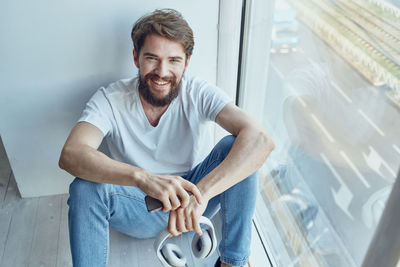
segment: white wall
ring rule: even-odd
[[[137,71],[132,63],[130,32],[134,21],[142,15],[157,8],[168,7],[181,11],[194,30],[196,44],[190,66],[188,71],[212,82],[216,80],[218,1],[212,0],[196,1],[170,0],[146,1],[132,0],[128,1],[120,0],[53,1],[49,0],[30,1],[26,0],[1,0],[0,8],[0,133],[8,155],[21,195],[27,197],[65,193],[73,177],[58,168],[58,160],[61,149],[70,131],[75,124],[86,102],[97,88],[119,79],[136,75]]]

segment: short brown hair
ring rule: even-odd
[[[135,51],[139,54],[141,48],[147,35],[152,34],[156,34],[178,42],[182,44],[187,58],[192,55],[194,44],[193,32],[187,22],[179,12],[173,9],[158,9],[151,13],[140,18],[135,24],[132,29],[131,36]]]

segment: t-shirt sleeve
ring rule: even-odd
[[[199,111],[203,118],[208,120],[215,121],[218,114],[228,103],[232,102],[231,98],[223,91],[218,87],[209,83],[205,83],[200,87],[199,94],[199,100],[198,105]]]
[[[104,88],[100,88],[91,98],[87,103],[85,108],[82,113],[80,118],[79,118],[78,122],[83,122],[81,121],[87,122],[92,124],[101,130],[105,136],[111,133],[112,129],[113,114],[112,109],[108,100],[105,95]]]

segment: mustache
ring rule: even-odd
[[[149,73],[147,74],[146,74],[144,78],[145,78],[146,81],[150,79],[158,80],[162,80],[162,81],[174,83],[175,82],[175,78],[173,76],[169,76],[161,77],[158,75],[153,73]]]
[[[141,77],[140,69],[138,73],[139,81],[138,87],[139,93],[147,102],[153,106],[158,107],[162,107],[167,105],[171,103],[173,99],[174,99],[178,96],[181,89],[181,80],[178,81],[175,75],[161,77],[154,73],[149,73]],[[167,96],[160,99],[155,97],[150,90],[149,85],[151,79],[160,80],[170,83],[171,88]]]

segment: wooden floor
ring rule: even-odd
[[[21,198],[0,138],[0,267],[20,267],[29,266],[33,267],[62,266],[72,266],[69,243],[67,219],[68,207],[66,203],[68,195],[61,195],[33,198]],[[109,266],[114,267],[134,266],[141,267],[156,267],[161,266],[156,256],[153,246],[154,239],[144,240],[137,240],[111,229],[110,240],[110,255]],[[178,244],[188,258],[188,266],[213,266],[218,256],[217,251],[208,260],[197,260],[190,252],[192,234],[188,234],[175,238],[174,242]]]

